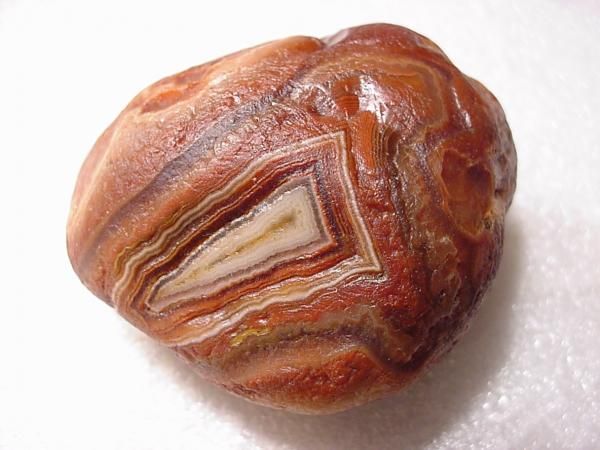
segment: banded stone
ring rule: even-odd
[[[332,412],[361,403],[404,387],[444,352],[464,331],[496,269],[501,251],[504,217],[515,188],[516,154],[500,104],[482,85],[460,73],[433,42],[406,29],[390,25],[368,25],[347,30],[324,40],[296,36],[239,52],[161,80],[140,93],[101,136],[82,167],[73,198],[67,236],[69,255],[77,274],[91,290],[139,328],[182,355],[203,376],[254,402],[301,412]]]
[[[198,342],[239,321],[250,311],[264,308],[270,304],[305,298],[326,286],[334,286],[346,278],[363,273],[380,274],[381,267],[356,202],[356,197],[348,169],[348,158],[343,131],[313,138],[266,153],[254,161],[240,174],[220,189],[214,191],[159,234],[155,243],[142,246],[129,257],[111,296],[122,310],[130,308],[133,301],[142,302],[152,313],[158,313],[173,305],[217,302],[223,305],[219,310],[209,314],[188,333],[167,339],[171,345]],[[269,185],[268,198],[256,200],[248,186],[251,181],[257,186]],[[152,272],[144,272],[143,266],[152,268]],[[242,207],[241,199],[252,206]],[[134,273],[145,274],[133,280]],[[233,209],[234,217],[228,216]]]

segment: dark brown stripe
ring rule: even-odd
[[[199,158],[213,148],[220,137],[229,132],[237,125],[264,111],[277,100],[285,96],[293,90],[295,85],[309,69],[319,61],[319,52],[307,55],[304,65],[299,68],[294,75],[284,82],[282,86],[274,89],[259,99],[239,107],[210,127],[180,155],[165,165],[157,175],[139,192],[126,204],[114,212],[106,221],[104,226],[97,232],[97,236],[91,240],[81,258],[80,270],[86,270],[88,265],[93,261],[94,251],[109,235],[113,229],[118,228],[117,223],[133,213],[138,205],[148,202],[157,197],[161,192],[167,192],[178,177],[197,162]]]

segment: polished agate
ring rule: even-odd
[[[74,193],[68,225],[68,252],[74,268],[85,285],[134,325],[184,358],[202,376],[253,402],[304,413],[322,413],[340,411],[403,388],[447,351],[465,330],[497,268],[502,248],[504,217],[515,190],[516,156],[510,132],[499,103],[480,83],[462,74],[432,41],[402,27],[380,24],[351,28],[327,38],[291,37],[244,50],[166,78],[141,91],[100,137],[82,167]]]

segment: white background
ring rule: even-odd
[[[592,1],[453,2],[348,1],[209,2],[37,1],[0,0],[0,193],[1,197],[0,424],[0,449],[231,449],[562,448],[591,449],[600,447],[600,112],[600,4]],[[197,379],[180,361],[130,326],[82,287],[70,269],[65,250],[65,226],[71,193],[81,161],[103,129],[141,88],[161,77],[244,47],[295,34],[326,36],[344,27],[381,20],[405,25],[435,40],[461,70],[485,83],[502,102],[513,131],[519,158],[518,189],[507,223],[505,254],[498,277],[468,335],[443,362],[405,393],[329,418],[300,416],[253,406]]]

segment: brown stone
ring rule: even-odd
[[[379,24],[352,28],[325,39],[292,37],[244,50],[164,79],[141,91],[103,134],[85,161],[76,186],[68,226],[68,248],[73,267],[87,287],[137,327],[183,356],[201,375],[250,400],[270,406],[308,413],[335,412],[403,388],[449,348],[466,328],[496,270],[501,255],[504,218],[515,189],[516,155],[510,131],[499,103],[480,83],[463,75],[431,40],[399,26]]]

